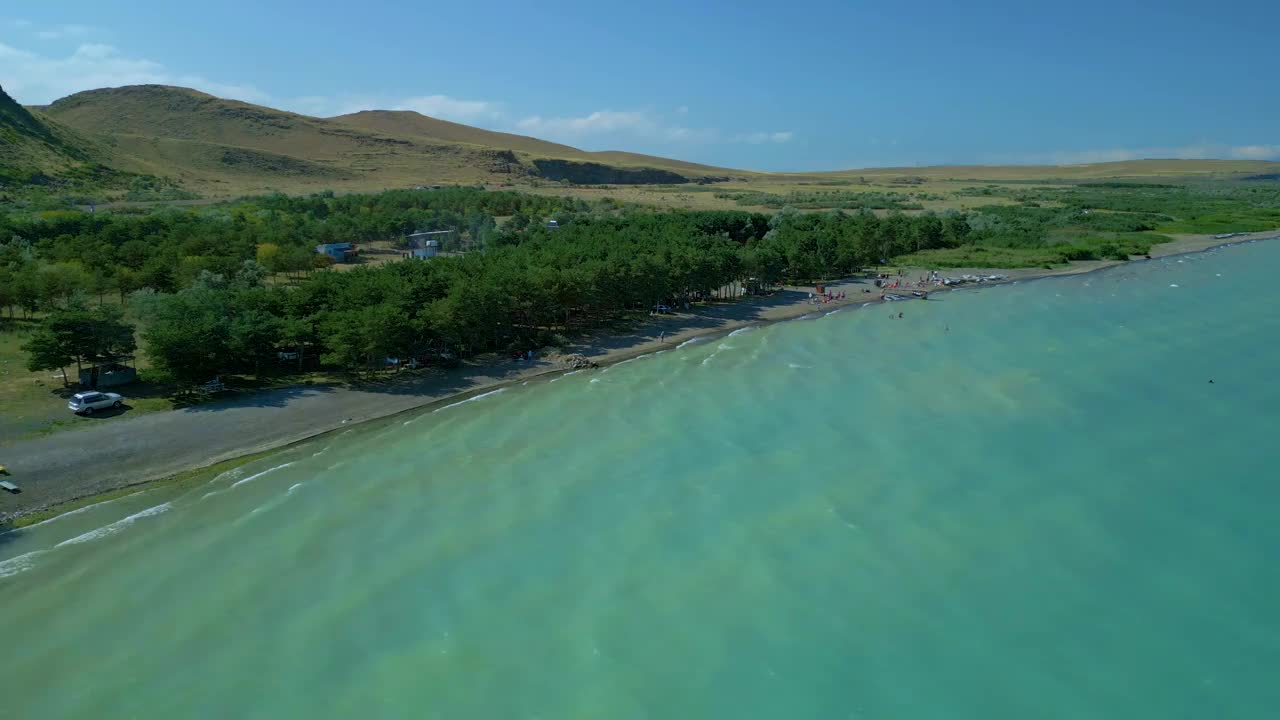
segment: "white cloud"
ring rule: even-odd
[[[216,95],[251,102],[267,102],[271,98],[252,86],[221,83],[199,75],[174,73],[161,64],[150,60],[126,56],[113,46],[86,42],[78,46],[70,55],[59,57],[38,54],[0,44],[0,76],[8,93],[26,104],[46,104],[64,96],[90,89],[139,84],[162,84],[186,86]]]
[[[733,141],[737,142],[750,144],[783,143],[790,142],[794,137],[794,133],[789,131],[781,131],[777,132],[759,132],[745,133],[734,136]]]
[[[1251,145],[1247,146],[1235,146],[1230,149],[1230,156],[1234,159],[1265,160],[1280,160],[1280,145]]]
[[[988,156],[981,161],[987,164],[1030,164],[1063,165],[1088,164],[1146,159],[1229,159],[1280,160],[1280,145],[1256,145],[1234,146],[1223,144],[1196,144],[1183,146],[1128,148],[1117,148],[1023,154],[1005,154]]]
[[[719,132],[711,128],[692,128],[669,123],[660,115],[646,111],[622,111],[602,110],[576,117],[554,117],[530,116],[517,121],[515,129],[523,133],[570,143],[588,141],[594,144],[622,142],[640,140],[663,143],[714,142],[719,138]]]
[[[391,108],[398,110],[411,110],[434,117],[458,119],[486,119],[495,120],[500,118],[502,114],[500,105],[494,102],[458,99],[439,94],[435,95],[408,98]]]
[[[35,32],[36,37],[47,40],[56,39],[61,39],[82,38],[94,33],[94,29],[84,25],[74,24],[66,24]]]

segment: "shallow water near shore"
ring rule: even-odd
[[[6,657],[0,718],[311,718],[388,717],[493,718],[791,717],[917,719],[1271,717],[1280,701],[1279,445],[1280,241],[1134,264],[1087,276],[1049,279],[823,315],[696,342],[604,370],[573,374],[346,431],[233,470],[198,488],[140,493],[0,537],[0,648]]]

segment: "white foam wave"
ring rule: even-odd
[[[304,482],[300,482],[292,485],[287,489],[287,494],[292,494],[296,490],[306,484]]]
[[[677,345],[676,350],[684,347],[701,341],[701,338],[695,336]]]
[[[330,446],[326,446],[318,451],[312,454],[312,457],[317,457],[324,454],[328,450]]]
[[[1170,287],[1173,288],[1177,288],[1180,286],[1176,284],[1170,284],[1169,288]]]
[[[271,472],[293,465],[293,462],[289,462],[278,466],[273,467],[255,474],[239,480],[232,484],[230,488],[233,488],[256,479]]]
[[[622,360],[609,367],[606,367],[602,372],[607,372],[613,367],[623,365],[666,352],[666,349],[652,352],[641,354],[634,357]]]
[[[757,328],[754,326],[747,326],[735,330],[729,333],[728,337],[731,337],[751,331]]]
[[[157,515],[167,511],[172,507],[171,503],[167,502],[138,512],[110,524],[58,543],[57,547],[88,542],[113,535],[125,529],[141,518]]]
[[[35,566],[35,558],[45,552],[44,550],[36,550],[4,561],[0,561],[0,578],[9,577],[31,569]]]
[[[433,413],[439,412],[451,408],[468,403],[480,400],[487,397],[499,394],[506,391],[506,388],[500,388],[498,389],[484,393],[444,406],[433,411]]]
[[[829,311],[825,313],[825,316],[830,316],[841,312],[845,309],[843,308],[839,308],[841,309],[837,309]]]
[[[795,369],[812,369],[813,366],[811,366],[790,362],[789,361],[788,367]]]
[[[592,378],[590,381],[591,384],[593,384],[601,382],[601,378]]]

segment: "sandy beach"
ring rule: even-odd
[[[0,494],[0,528],[34,513],[71,509],[100,494],[162,481],[183,472],[282,447],[366,422],[569,370],[552,352],[530,362],[492,359],[469,362],[455,371],[395,378],[358,387],[310,385],[245,395],[180,410],[106,421],[96,427],[0,446],[0,463],[8,467],[10,480],[22,488],[22,494]],[[829,282],[826,289],[846,299],[813,304],[810,287],[786,287],[769,296],[695,307],[691,311],[657,317],[629,331],[596,333],[561,349],[566,354],[583,354],[602,367],[679,344],[693,338],[721,335],[742,327],[784,321],[819,312],[883,301],[885,291],[860,278]],[[1059,269],[953,268],[941,272],[946,277],[1001,274],[1007,279],[987,285],[1092,272],[1124,263],[1117,261],[1078,262]],[[1180,236],[1175,242],[1153,248],[1155,258],[1280,236],[1273,232],[1248,234],[1226,240],[1209,236]],[[916,281],[925,269],[905,270],[903,280]],[[913,289],[948,290],[911,286],[888,291],[909,296]]]

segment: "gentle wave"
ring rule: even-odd
[[[141,518],[160,514],[169,510],[173,506],[168,501],[159,505],[148,508],[110,524],[88,532],[57,544],[55,547],[78,544],[92,541],[113,535],[123,530]]]
[[[495,390],[477,395],[467,399],[444,406],[433,411],[433,413],[438,412],[471,402],[477,401],[484,398],[501,393],[506,391],[506,388],[500,388]]]
[[[39,555],[43,554],[46,550],[36,550],[4,561],[0,561],[0,578],[9,577],[31,569],[35,566],[34,558]]]
[[[277,466],[273,467],[237,481],[230,486],[233,488],[256,479],[262,476],[280,469],[293,465],[295,462],[290,462]]]
[[[287,489],[287,494],[292,494],[296,490],[306,484],[305,482],[300,482],[292,485]]]
[[[701,341],[700,337],[695,336],[695,337],[689,339],[677,345],[676,350],[684,347]]]
[[[100,507],[140,494],[143,490],[131,494],[97,503],[92,504],[66,512],[36,523],[27,526],[23,529],[32,529],[38,527]]]
[[[646,353],[619,361],[608,367],[604,368],[602,374],[607,372],[614,367],[615,367],[633,362],[665,352],[664,350]]]
[[[729,333],[728,336],[731,337],[748,332],[756,329],[756,326],[747,326],[735,330]]]

